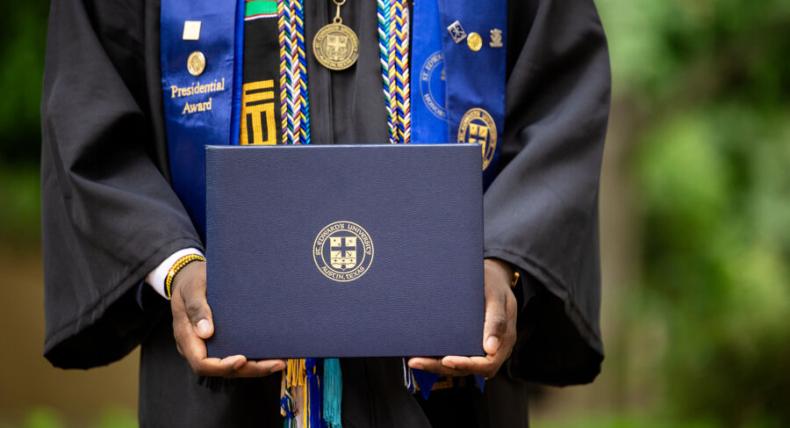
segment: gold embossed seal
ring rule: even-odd
[[[313,244],[313,258],[316,266],[321,274],[333,281],[340,282],[351,282],[357,280],[370,270],[373,261],[374,253],[373,241],[369,233],[359,224],[349,221],[336,221],[323,228],[316,237]]]

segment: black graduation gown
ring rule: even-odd
[[[203,248],[198,235],[170,185],[162,115],[159,67],[159,0],[78,0],[52,2],[42,105],[42,180],[46,323],[45,357],[58,368],[89,368],[115,362],[141,343],[140,416],[141,426],[281,426],[278,410],[279,377],[245,380],[198,379],[175,351],[168,304],[140,282],[170,253],[185,247]],[[519,314],[519,338],[511,359],[481,395],[470,388],[435,395],[443,405],[427,410],[454,426],[527,426],[526,380],[561,385],[589,382],[598,374],[603,355],[599,329],[600,286],[597,197],[601,158],[609,108],[610,74],[605,37],[592,0],[512,0],[510,9],[508,105],[501,172],[485,194],[485,255],[510,262],[526,273],[529,285],[522,291],[533,296]],[[386,142],[384,103],[381,94],[376,36],[375,1],[350,1],[344,8],[344,21],[356,30],[362,41],[360,60],[354,71],[334,75],[310,60],[310,74],[313,141],[323,143]],[[401,386],[400,361],[392,359],[343,360],[344,380],[343,414],[345,427],[426,427],[430,424],[419,402]],[[307,40],[331,14],[329,1],[307,1],[306,7]]]

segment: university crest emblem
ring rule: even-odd
[[[491,163],[494,157],[498,137],[496,124],[492,116],[485,110],[478,108],[473,108],[466,112],[461,121],[458,132],[457,139],[458,143],[480,144],[482,150],[483,170],[486,170]]]
[[[340,282],[350,282],[360,278],[370,269],[373,261],[374,251],[373,242],[369,234],[362,226],[350,221],[338,221],[330,224],[322,229],[317,235],[313,245],[313,256],[316,267],[324,276],[333,281]]]

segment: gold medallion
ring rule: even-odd
[[[467,38],[467,42],[468,46],[472,51],[477,52],[481,49],[483,44],[483,40],[481,36],[475,32],[471,32]]]
[[[340,71],[348,69],[356,63],[359,53],[359,41],[357,35],[348,27],[340,23],[334,22],[321,28],[316,35],[313,42],[313,51],[319,63],[330,70]]]
[[[480,144],[482,152],[482,169],[486,170],[493,160],[496,149],[498,136],[496,123],[493,118],[486,110],[479,108],[472,108],[466,112],[461,121],[457,136],[457,142],[461,143]]]
[[[355,64],[358,58],[359,52],[359,41],[357,36],[352,29],[344,25],[341,15],[341,7],[345,4],[347,0],[332,0],[336,8],[336,14],[331,23],[321,28],[315,36],[313,42],[313,51],[316,58],[319,63],[330,70],[341,71],[349,68]]]
[[[187,66],[188,72],[192,75],[196,77],[201,75],[205,71],[206,63],[206,59],[203,53],[199,51],[195,51],[188,56],[187,62]]]

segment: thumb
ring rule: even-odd
[[[189,297],[185,296],[185,304],[187,315],[197,334],[203,339],[207,339],[213,335],[214,330],[211,311],[206,300],[205,295],[201,296],[193,296]]]
[[[185,287],[180,287],[180,293],[183,299],[186,313],[190,323],[193,327],[200,338],[207,339],[213,335],[214,329],[211,310],[206,299],[206,288],[205,275],[203,274],[192,278]],[[202,274],[206,270],[201,270]],[[197,265],[197,263],[192,264]]]
[[[483,346],[485,351],[488,355],[492,355],[496,353],[500,346],[507,329],[506,297],[501,293],[489,293],[486,300],[486,307],[484,329],[484,341]]]

